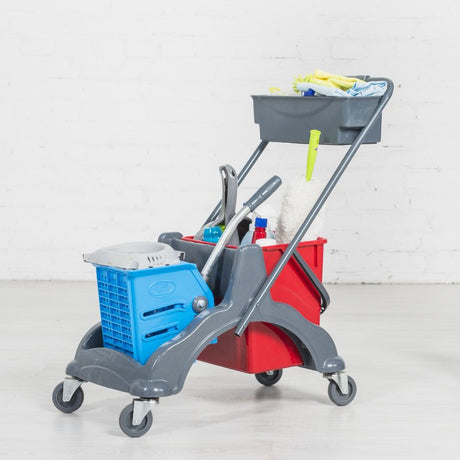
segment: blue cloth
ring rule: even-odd
[[[302,82],[297,84],[297,89],[302,92],[305,92],[311,89],[316,93],[324,96],[345,97],[349,97],[382,96],[385,92],[388,84],[384,81],[372,81],[370,82],[356,82],[351,89],[344,91],[338,88],[325,86],[307,82]]]
[[[302,82],[297,84],[297,89],[302,92],[306,92],[311,89],[317,94],[325,96],[352,97],[344,91],[338,88],[321,85],[316,84],[307,82]]]
[[[388,84],[384,81],[372,81],[370,82],[356,82],[353,87],[348,90],[347,93],[354,97],[361,96],[382,96],[385,92]]]

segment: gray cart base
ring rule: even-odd
[[[111,349],[103,348],[101,328],[99,324],[90,329],[81,342],[77,350],[75,358],[67,367],[66,373],[72,377],[129,393],[134,396],[145,398],[158,398],[175,394],[180,392],[190,368],[203,349],[216,338],[225,332],[236,327],[243,315],[248,303],[248,299],[252,299],[267,277],[262,252],[258,246],[251,245],[232,250],[227,248],[221,263],[216,268],[216,273],[227,265],[232,265],[226,279],[221,279],[221,284],[228,284],[223,301],[218,305],[200,314],[176,337],[163,345],[155,352],[144,366],[126,355]],[[289,305],[275,302],[267,296],[251,321],[260,321],[273,324],[284,330],[298,347],[304,361],[304,367],[328,374],[345,370],[345,364],[337,354],[336,348],[329,334],[322,328],[308,321]],[[210,246],[194,244],[198,258],[205,261],[210,252]],[[176,238],[171,242],[174,247],[187,246],[188,253],[192,244]],[[168,240],[169,234],[162,236],[163,243]]]
[[[215,294],[223,297],[222,302],[198,315],[178,336],[161,346],[150,358],[146,364],[142,365],[125,354],[103,347],[101,325],[97,324],[86,333],[78,346],[74,360],[67,365],[66,374],[71,376],[56,388],[54,398],[56,406],[65,412],[73,412],[73,405],[77,405],[76,410],[82,404],[82,393],[80,385],[84,382],[89,382],[128,393],[137,398],[120,414],[120,426],[128,436],[140,436],[150,429],[152,404],[158,402],[159,398],[176,394],[181,391],[190,368],[205,347],[216,338],[225,332],[235,328],[242,319],[248,304],[266,280],[267,276],[261,248],[254,244],[233,249],[227,248],[211,274],[210,286]],[[303,367],[320,372],[331,381],[329,395],[334,402],[345,405],[354,398],[356,386],[351,378],[347,378],[344,361],[339,357],[334,343],[330,336],[323,328],[308,321],[289,305],[275,302],[267,295],[250,321],[259,321],[273,324],[283,330],[296,345],[303,359]],[[195,262],[200,269],[208,257],[213,247],[182,240],[178,232],[161,235],[159,240],[187,253],[186,261]],[[266,377],[260,375],[258,381],[267,385],[274,383],[268,372]],[[139,423],[133,423],[136,416]],[[74,396],[80,392],[81,398]]]

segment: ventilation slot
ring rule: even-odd
[[[166,328],[152,332],[149,333],[144,336],[146,338],[144,339],[149,339],[153,337],[156,337],[161,335],[173,333],[177,333],[178,331],[178,327],[176,326],[171,326],[173,327]]]
[[[168,306],[157,308],[143,313],[142,316],[144,318],[148,318],[154,315],[168,311],[170,311],[176,309],[183,309],[184,305],[182,304],[174,304]]]

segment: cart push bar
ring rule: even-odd
[[[388,102],[393,92],[394,86],[393,82],[389,79],[385,78],[368,78],[367,81],[385,81],[387,84],[387,90],[381,98],[379,103],[374,113],[366,126],[364,126],[353,142],[341,161],[304,221],[274,268],[262,286],[257,294],[248,306],[243,316],[235,330],[236,336],[241,336],[250,322],[253,315],[256,309],[265,297],[281,272],[293,254],[297,261],[299,258],[295,255],[298,245],[316,217],[339,180],[353,158],[356,152],[362,143],[366,135],[372,127]],[[254,153],[253,157],[267,146],[262,142]],[[250,171],[246,167],[245,176]],[[251,166],[255,164],[253,160]]]
[[[304,263],[297,250],[298,245],[316,217],[352,159],[368,133],[380,115],[393,94],[394,84],[389,78],[378,78],[360,77],[367,81],[386,81],[387,89],[367,125],[363,127],[356,137],[311,210],[283,254],[275,267],[246,310],[235,331],[236,336],[241,336],[249,323],[257,307],[265,297],[292,255],[296,261],[315,287],[321,298],[321,314],[326,309],[330,301],[329,296],[323,285],[306,263]],[[238,186],[242,183],[267,146],[269,141],[262,140],[241,170],[237,178]],[[206,220],[205,224],[213,220],[219,214],[221,203],[219,203]]]
[[[385,81],[387,85],[387,90],[381,98],[377,107],[368,124],[361,129],[348,150],[301,226],[270,275],[260,289],[258,293],[246,310],[235,331],[236,335],[241,336],[249,323],[255,310],[267,294],[286,264],[292,256],[317,290],[321,298],[321,313],[326,309],[330,302],[329,294],[314,273],[303,260],[298,253],[297,246],[311,225],[352,159],[368,133],[382,112],[392,95],[394,87],[393,81],[386,78],[372,78],[360,76],[365,81]],[[267,146],[270,141],[262,140],[241,170],[237,177],[237,185],[241,184],[255,164]],[[221,204],[219,202],[207,219],[205,225],[216,217],[220,213]]]

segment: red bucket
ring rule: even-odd
[[[276,326],[266,323],[256,322],[249,325],[241,337],[237,337],[232,330],[220,335],[217,343],[208,345],[199,356],[198,360],[249,373],[259,373],[303,364],[299,351],[290,338]],[[291,305],[304,317],[315,324],[319,324],[321,301],[319,294],[296,261],[292,257],[278,277],[270,291],[273,300]],[[297,249],[301,256],[321,281],[322,278],[323,254],[323,247],[327,240],[319,237],[316,241],[301,242]],[[288,245],[275,245],[262,248],[267,274],[271,272]]]

